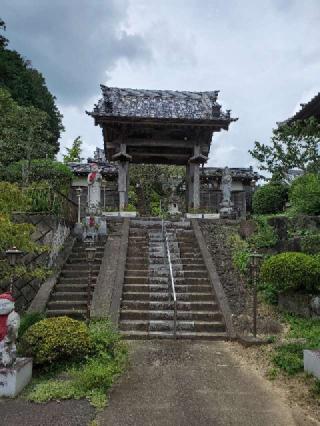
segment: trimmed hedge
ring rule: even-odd
[[[20,350],[24,355],[32,357],[35,364],[50,364],[58,360],[66,360],[72,358],[73,360],[78,359],[90,353],[91,348],[89,330],[85,323],[66,317],[56,317],[42,320],[31,326],[22,337]]]
[[[269,183],[257,189],[257,191],[253,195],[252,206],[255,214],[271,214],[281,212],[284,208],[288,198],[288,190],[287,186],[281,184]]]
[[[303,253],[293,252],[286,252],[272,256],[263,262],[260,273],[260,277],[262,281],[274,287],[277,292],[284,292],[290,290],[296,290],[315,291],[320,290],[320,265],[316,256],[311,256]]]

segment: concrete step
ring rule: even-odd
[[[193,250],[195,251],[186,251],[182,250],[181,252],[180,250],[180,257],[181,259],[186,258],[201,258],[203,261],[202,256],[200,251]]]
[[[132,262],[131,261],[126,263],[126,270],[140,269],[144,270],[149,268],[149,263],[147,262],[142,263]]]
[[[67,270],[63,269],[61,273],[61,277],[66,278],[73,278],[77,279],[80,278],[84,278],[88,277],[88,270]],[[99,270],[93,270],[91,276],[93,277],[97,277]]]
[[[146,284],[125,284],[122,291],[127,292],[164,292],[162,291],[168,292],[168,283],[163,283],[165,284],[150,284],[152,285]]]
[[[70,263],[72,264],[68,264],[64,265],[63,270],[64,271],[89,271],[89,267],[88,263]],[[93,271],[99,271],[100,267],[100,263],[93,263],[91,269]]]
[[[173,310],[173,302],[168,300],[160,301],[138,300],[122,300],[122,310],[147,310],[151,311],[156,310]],[[214,311],[218,310],[218,305],[214,299],[208,301],[190,301],[192,302],[184,301],[177,301],[177,306],[178,312],[181,311]]]
[[[46,311],[46,315],[47,317],[66,316],[76,319],[80,320],[84,320],[86,315],[86,310],[80,310],[60,309],[51,309]]]
[[[60,284],[69,285],[69,284],[76,285],[87,285],[88,283],[88,274],[85,274],[80,277],[78,276],[71,276],[66,277],[60,276],[58,281],[58,285]],[[94,283],[96,282],[96,276],[92,276],[91,278],[91,282]]]
[[[200,264],[204,265],[204,261],[203,261],[202,257],[180,257],[179,261],[183,264],[190,264],[188,263],[196,264]]]
[[[71,302],[77,301],[86,301],[87,299],[87,293],[85,292],[74,291],[70,292],[60,291],[57,289],[51,296],[50,300],[53,301],[73,301]]]
[[[47,310],[66,310],[74,311],[85,310],[87,305],[87,304],[86,300],[74,301],[69,300],[67,301],[49,301],[48,305],[47,306]]]
[[[121,320],[119,324],[120,330],[127,331],[133,330],[138,331],[173,331],[173,320],[154,320],[150,321],[146,320]],[[205,332],[225,332],[225,326],[222,322],[218,321],[189,321],[177,320],[176,327],[177,331]]]
[[[124,284],[154,284],[167,283],[168,281],[168,277],[153,277],[153,278],[148,276],[140,277],[131,276],[129,277],[125,276],[124,280]]]
[[[219,341],[227,339],[227,334],[224,332],[202,332],[178,331],[176,335],[176,339],[197,340],[212,340]],[[154,339],[173,339],[174,337],[172,332],[160,332],[150,331],[146,332],[136,331],[124,331],[121,333],[124,339],[139,339],[143,340]]]
[[[130,292],[157,292],[168,291],[168,286],[169,288],[170,283],[165,283],[163,284],[125,284],[123,290],[125,292],[129,291]],[[180,285],[175,285],[175,289],[177,293],[201,292],[208,293],[212,291],[212,287],[209,285],[186,285],[178,284]]]
[[[142,263],[149,263],[149,255],[141,253],[140,254],[139,256],[128,256],[127,254],[127,263],[131,262],[132,263],[138,264]]]
[[[78,256],[78,257],[82,257],[86,256],[86,249],[87,247],[83,248],[77,249],[73,249],[71,255]],[[105,247],[98,248],[100,247],[96,248],[96,256],[103,256],[104,248]]]
[[[78,257],[80,256],[73,256],[71,255],[68,259],[67,264],[87,264],[87,260],[86,256]],[[102,257],[103,256],[96,256],[94,261],[91,263],[96,264],[100,264]]]
[[[134,270],[130,270],[126,269],[125,272],[125,277],[167,277],[169,274],[169,268],[164,268],[160,269],[156,268],[151,268],[150,266],[150,269],[146,270],[147,269]]]
[[[135,292],[129,291],[131,292],[123,292],[122,300],[139,300],[144,301],[142,300],[159,301],[164,301],[169,298],[167,292]],[[207,293],[192,292],[188,293],[177,293],[177,301],[209,301],[213,299],[212,293]]]
[[[184,272],[185,271],[204,270],[206,271],[206,268],[204,263],[182,263],[181,266]]]
[[[74,292],[79,293],[86,292],[87,290],[87,284],[79,284],[75,285],[71,284],[64,284],[58,283],[55,287],[55,291],[58,292],[63,292],[70,293]],[[95,286],[93,283],[91,287],[92,291],[93,291]]]
[[[208,273],[206,269],[204,270],[184,270],[183,272],[183,276],[186,278],[206,278],[208,277]]]
[[[158,320],[162,319],[173,320],[174,314],[173,310],[128,310],[122,310],[120,318],[122,320]],[[177,320],[187,320],[192,321],[196,320],[201,321],[222,321],[222,314],[218,311],[180,311],[180,309],[177,313]]]

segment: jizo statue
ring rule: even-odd
[[[222,177],[221,184],[223,195],[223,197],[222,204],[227,205],[229,205],[231,201],[231,193],[232,181],[232,177],[230,171],[231,170],[227,167],[225,167]]]
[[[89,209],[91,208],[95,209],[99,208],[101,200],[101,183],[102,177],[97,164],[92,162],[91,167],[91,171],[88,176],[88,205]]]
[[[15,312],[15,302],[11,294],[12,293],[4,293],[0,295],[0,366],[6,367],[11,366],[15,363],[16,359],[16,340],[18,335],[18,331],[20,324],[20,318],[19,314]]]

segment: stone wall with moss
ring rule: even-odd
[[[20,312],[26,311],[39,289],[45,278],[45,273],[50,273],[50,269],[54,267],[55,260],[63,245],[70,234],[70,228],[64,222],[51,215],[39,214],[18,213],[13,215],[13,219],[15,223],[29,223],[35,226],[35,230],[32,235],[32,240],[48,248],[48,250],[38,253],[25,254],[20,261],[29,267],[34,268],[38,267],[43,268],[43,276],[36,278],[21,278],[13,281],[13,294],[16,300],[16,309]],[[1,291],[8,291],[10,283],[7,281],[0,281],[0,287]]]

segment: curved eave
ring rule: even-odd
[[[214,128],[219,127],[227,131],[230,123],[238,120],[238,118],[232,118],[218,117],[215,119],[201,119],[179,118],[174,117],[170,118],[147,117],[123,116],[111,116],[98,113],[94,112],[86,112],[87,114],[93,117],[95,121],[95,125],[108,124],[114,123],[131,124],[136,123],[148,125],[160,124],[165,125],[174,125],[197,126],[203,126],[210,127]]]
[[[279,127],[280,126],[292,123],[297,120],[304,120],[309,118],[313,116],[320,120],[320,91],[318,94],[311,99],[308,103],[302,104],[301,105],[302,108],[293,116],[282,122],[277,123]]]

